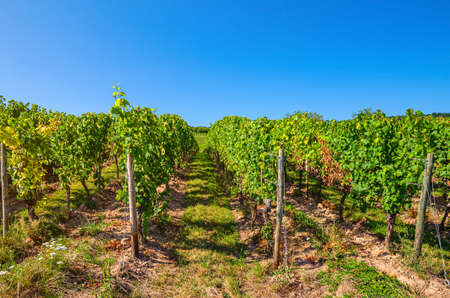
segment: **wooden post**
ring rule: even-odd
[[[90,197],[90,193],[85,180],[81,180],[81,183],[86,192],[87,196],[87,200],[88,200],[92,199]]]
[[[118,179],[120,178],[120,174],[119,165],[118,158],[116,154],[112,155],[114,156],[114,159],[116,167],[116,178]]]
[[[308,164],[308,160],[306,160],[305,163],[305,175],[306,173],[305,181],[306,191],[305,189],[306,195],[307,200],[309,196],[309,179]]]
[[[273,260],[273,268],[275,269],[279,266],[279,261],[281,233],[281,229],[283,213],[283,206],[285,181],[284,178],[285,173],[284,164],[284,151],[283,147],[279,149],[278,164],[278,169],[277,192],[277,200],[276,219],[276,223],[274,239]]]
[[[131,226],[131,242],[133,253],[133,257],[138,257],[139,253],[138,232],[137,212],[136,207],[136,200],[135,183],[134,178],[133,159],[131,154],[127,154],[127,166],[128,186],[129,202],[129,206]]]
[[[416,225],[414,247],[414,261],[416,261],[420,255],[422,246],[424,230],[424,223],[426,215],[426,211],[427,197],[429,192],[431,192],[431,183],[433,164],[433,154],[428,152],[426,167],[424,173],[421,195],[419,203],[417,216],[416,221]]]
[[[1,181],[1,185],[2,207],[2,212],[3,234],[3,238],[5,238],[8,227],[8,212],[7,208],[8,204],[7,191],[8,186],[7,171],[7,161],[6,148],[4,144],[0,142],[0,162],[1,166],[0,169],[1,173],[0,177]]]
[[[445,231],[445,225],[448,215],[450,208],[450,202],[448,202],[446,206],[446,209],[444,215],[440,224],[440,229],[443,231]],[[445,195],[446,197],[446,192]]]
[[[97,173],[97,192],[100,192],[101,190],[101,178],[102,168],[102,164],[100,163],[98,164]]]
[[[304,166],[301,166],[299,170],[299,185],[298,187],[301,192],[302,187],[303,171],[304,171],[302,167]]]

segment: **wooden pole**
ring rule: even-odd
[[[304,171],[302,167],[304,166],[301,166],[299,170],[299,185],[298,187],[300,191],[302,188],[303,170]]]
[[[138,230],[137,214],[136,205],[136,200],[135,183],[134,178],[133,159],[131,154],[127,154],[127,166],[128,186],[129,202],[129,206],[131,226],[131,242],[133,253],[133,257],[138,257],[139,253]]]
[[[306,160],[305,163],[305,172],[306,176],[305,179],[306,191],[305,189],[306,195],[307,200],[309,196],[309,179],[308,164],[308,160]]]
[[[276,223],[274,239],[273,260],[273,267],[274,269],[278,268],[279,263],[280,247],[281,233],[281,229],[283,213],[283,206],[285,181],[284,178],[285,173],[284,164],[284,148],[279,149],[278,164],[278,169],[277,192],[277,200],[276,219]]]
[[[1,183],[2,208],[2,212],[3,234],[3,238],[5,238],[8,227],[8,212],[7,208],[8,204],[7,191],[8,186],[7,173],[7,158],[5,145],[2,143],[0,143],[0,162],[1,166],[0,169],[1,173],[0,177]]]
[[[86,192],[87,196],[87,200],[90,200],[90,193],[85,180],[81,180],[81,183]]]
[[[446,210],[443,217],[441,222],[440,225],[440,229],[443,231],[445,231],[445,225],[448,215],[450,208],[450,202],[448,202],[446,206]],[[446,197],[446,194],[445,195]]]
[[[100,192],[101,190],[101,178],[102,168],[102,164],[100,163],[98,163],[97,174],[97,192]]]
[[[416,221],[416,225],[414,247],[414,261],[416,261],[420,255],[422,246],[424,230],[424,223],[426,215],[426,211],[427,197],[429,192],[431,192],[431,183],[433,164],[434,159],[432,153],[428,153],[426,167],[424,173],[422,189],[419,203],[417,216]]]

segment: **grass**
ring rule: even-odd
[[[9,266],[7,269],[3,269],[3,274],[0,278],[0,294],[6,296],[12,295],[33,296],[33,294],[41,296],[50,296],[56,292],[67,282],[65,271],[69,264],[69,259],[67,253],[66,241],[60,240],[56,240],[44,244],[41,250],[37,255],[29,256],[21,263]]]
[[[80,247],[72,239],[60,240],[66,245],[74,245],[78,247],[69,253],[62,251],[56,251],[54,256],[50,258],[50,248],[41,245],[51,239],[61,238],[63,231],[59,225],[69,219],[69,212],[66,205],[66,194],[64,190],[58,190],[46,194],[36,205],[36,214],[39,220],[31,220],[28,216],[26,210],[22,210],[11,216],[9,229],[6,238],[0,240],[0,271],[8,272],[0,276],[0,296],[13,296],[19,292],[25,295],[54,296],[64,289],[75,286],[70,280],[75,276],[85,273],[81,270],[75,272],[72,268],[79,268],[80,264],[94,264],[104,269],[109,254],[103,249],[104,243],[98,240],[94,246],[83,242],[88,236],[95,236],[107,226],[100,214],[96,220],[82,226],[80,236],[76,241],[81,241]],[[86,202],[86,194],[80,182],[75,182],[71,187],[71,210]],[[104,169],[102,174],[107,185],[116,179],[116,169],[114,165]],[[96,194],[95,181],[91,178],[87,182],[91,196]],[[95,257],[102,253],[103,257]]]
[[[80,235],[95,236],[101,233],[107,227],[111,225],[112,224],[103,221],[103,217],[98,215],[97,220],[95,220],[91,221],[82,225],[80,231]]]
[[[350,280],[352,285],[357,293],[364,297],[412,297],[416,295],[412,292],[395,278],[387,275],[381,272],[376,271],[373,267],[369,266],[363,262],[359,262],[350,257],[346,257],[328,263],[328,268],[320,273],[319,272],[318,278],[321,283],[329,286],[329,291],[331,295],[335,295],[338,288],[344,280]],[[352,296],[356,296],[355,293],[347,293],[348,297]]]
[[[199,146],[200,152],[205,150],[207,146],[206,139],[207,141],[207,135],[205,134],[196,134],[195,136],[195,140],[196,140]]]
[[[46,242],[40,247],[40,251],[34,255],[27,256],[22,262],[2,268],[4,274],[0,275],[0,297],[11,297],[17,295],[21,297],[56,297],[70,289],[78,291],[88,287],[94,296],[111,297],[117,294],[114,284],[114,277],[111,276],[111,266],[116,260],[116,256],[104,249],[104,241],[89,237],[82,237],[77,239],[65,238],[60,238]]]
[[[241,242],[234,223],[234,218],[231,211],[229,200],[225,195],[218,179],[214,165],[204,149],[204,136],[196,136],[200,146],[201,150],[192,160],[187,184],[188,184],[185,201],[186,208],[180,222],[181,230],[175,244],[175,253],[177,261],[176,275],[172,271],[162,272],[157,280],[152,281],[153,288],[167,289],[167,295],[192,297],[205,296],[212,293],[226,297],[238,297],[245,296],[241,286],[246,277],[247,267],[244,256],[244,247]]]

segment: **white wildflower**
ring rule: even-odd
[[[14,265],[12,265],[7,269],[13,269],[14,267]]]
[[[59,261],[55,264],[60,265],[64,263],[61,261]]]
[[[0,271],[0,276],[5,274],[9,272],[6,271]]]
[[[50,255],[52,257],[57,254],[55,252],[51,252]]]
[[[42,257],[40,257],[39,256],[38,261],[40,261],[44,258]]]

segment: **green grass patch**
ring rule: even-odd
[[[206,147],[207,143],[206,142],[207,138],[207,134],[197,134],[194,136],[199,146],[199,151],[203,151]]]
[[[80,235],[89,236],[95,236],[103,232],[103,231],[106,227],[110,226],[110,223],[107,223],[100,219],[98,220],[92,221],[84,224],[83,226],[82,224],[80,231]]]
[[[414,293],[401,283],[395,278],[378,271],[373,267],[367,265],[366,263],[357,261],[353,258],[348,257],[329,262],[326,270],[319,273],[318,278],[321,283],[329,286],[330,294],[334,295],[340,284],[345,280],[350,280],[353,286],[359,294],[365,297],[414,297]]]
[[[221,255],[220,259],[224,260],[223,256],[230,256],[232,258],[240,253],[242,246],[234,223],[234,219],[229,204],[229,200],[224,194],[213,165],[208,155],[204,152],[200,152],[191,163],[186,200],[187,207],[182,218],[182,230],[179,245],[180,248],[194,248],[205,250],[201,253],[208,257],[217,254]],[[185,261],[195,261],[200,256],[189,254],[189,251],[179,253],[185,258]]]
[[[224,192],[216,173],[216,169],[206,152],[201,151],[193,159],[190,165],[185,203],[186,208],[180,222],[181,230],[175,242],[175,253],[178,267],[176,273],[170,272],[162,272],[157,279],[152,281],[151,285],[157,289],[167,289],[176,296],[199,297],[213,293],[225,297],[241,297],[245,296],[242,289],[242,284],[246,277],[248,266],[245,262],[245,250],[235,226],[233,215],[230,208],[230,203]],[[195,136],[201,148],[204,148],[205,136]]]
[[[0,287],[4,289],[0,296],[10,292],[15,296],[18,284],[23,291],[29,290],[41,296],[55,296],[66,281],[64,277],[65,266],[64,259],[56,262],[64,262],[56,265],[40,255],[47,250],[41,247],[37,256],[33,252],[33,243],[39,245],[62,235],[60,224],[66,221],[69,217],[69,212],[66,205],[66,190],[58,190],[51,193],[46,193],[42,199],[37,203],[35,210],[38,220],[31,220],[27,214],[27,210],[22,210],[10,216],[10,226],[5,239],[0,239],[0,268],[4,271],[10,267],[15,266],[8,273],[1,276]],[[75,182],[71,187],[71,210],[86,202],[86,193],[80,182]],[[81,230],[83,235],[95,236],[108,225],[100,217],[96,221],[84,225]],[[114,164],[103,169],[102,175],[107,185],[116,179],[116,169]],[[96,194],[96,187],[93,177],[87,182],[91,195]],[[101,261],[95,260],[100,267]]]

